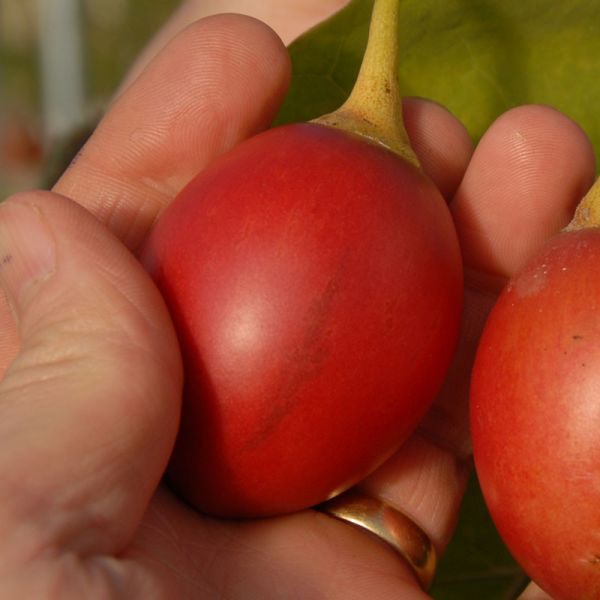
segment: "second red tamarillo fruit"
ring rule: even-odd
[[[507,546],[531,578],[556,600],[592,599],[600,596],[600,404],[600,184],[599,180],[579,205],[574,219],[566,229],[551,240],[504,289],[487,322],[479,346],[473,371],[471,394],[471,424],[475,463],[483,494],[492,517]]]

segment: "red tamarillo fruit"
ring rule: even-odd
[[[600,598],[600,230],[600,185],[598,181],[580,203],[570,226],[547,243],[540,253],[506,286],[490,315],[481,339],[472,376],[471,401],[471,421],[476,468],[486,502],[500,534],[515,557],[531,578],[556,600],[588,600]]]
[[[141,258],[167,300],[179,336],[185,364],[185,388],[181,428],[168,472],[173,487],[199,510],[219,516],[252,517],[284,513],[312,506],[351,486],[390,456],[416,427],[440,388],[455,347],[462,304],[462,268],[456,234],[444,198],[420,169],[403,127],[397,72],[398,0],[375,1],[369,44],[355,89],[340,109],[313,122],[273,128],[237,146],[194,179],[167,209],[150,236]]]

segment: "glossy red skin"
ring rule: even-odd
[[[560,234],[508,285],[491,314],[480,343],[473,372],[471,398],[471,423],[476,467],[485,499],[497,527],[507,546],[530,576],[556,600],[583,600],[600,598],[600,229]]]
[[[462,267],[454,228],[445,202],[433,184],[415,168],[382,147],[331,128],[309,123],[272,129],[243,143],[195,179],[179,196],[157,224],[142,258],[166,299],[180,337],[186,372],[182,426],[168,473],[174,486],[201,511],[220,516],[249,517],[279,514],[309,507],[352,485],[386,459],[416,427],[440,387],[456,344],[462,298]]]

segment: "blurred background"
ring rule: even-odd
[[[20,189],[49,185],[64,162],[85,138],[138,52],[178,4],[178,0],[0,0],[0,199]]]

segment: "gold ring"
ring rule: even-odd
[[[320,511],[328,514],[336,518],[364,528],[393,547],[408,563],[419,581],[423,590],[427,590],[431,583],[436,569],[437,559],[435,548],[425,532],[403,513],[382,501],[365,495],[352,489],[316,507]]]

